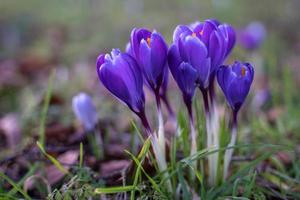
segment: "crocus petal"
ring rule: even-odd
[[[98,69],[98,74],[101,81],[106,88],[115,96],[121,101],[128,105],[129,108],[136,112],[141,112],[144,108],[144,94],[142,88],[142,75],[138,67],[136,62],[130,55],[112,50],[112,57],[108,54],[105,55],[104,62]]]
[[[131,46],[134,52],[133,56],[137,61],[140,67],[145,78],[145,84],[150,87],[154,91],[158,91],[162,83],[164,70],[166,68],[167,56],[167,45],[163,38],[160,34],[155,31],[151,32],[146,29],[142,28],[140,29],[133,29],[131,36]]]
[[[149,83],[150,87],[153,87],[155,83],[156,82],[154,77],[153,76],[153,68],[151,60],[151,50],[149,46],[145,40],[143,38],[140,44],[139,54],[142,55],[143,55],[140,60],[140,65],[147,82]]]
[[[202,62],[207,56],[208,51],[207,51],[206,47],[203,42],[200,41],[197,37],[187,36],[185,39],[183,52],[184,50],[187,57],[187,62],[191,63],[192,66],[196,68],[202,67],[201,66]]]
[[[200,22],[196,22],[192,24],[191,27],[193,31],[193,33],[195,33],[199,38],[199,35],[201,39],[201,34],[199,33],[201,33],[203,29],[204,23]]]
[[[192,34],[192,33],[191,29],[187,26],[183,25],[178,25],[175,29],[173,35],[173,39],[174,43],[177,43],[178,39],[179,39],[181,34],[185,32],[188,32],[188,34]]]
[[[169,50],[168,53],[168,64],[173,77],[174,77],[175,80],[177,80],[177,77],[179,73],[179,65],[181,64],[182,60],[180,56],[179,57],[179,52],[177,47],[176,45],[172,45]]]
[[[205,58],[207,59],[204,59],[197,69],[199,77],[198,81],[197,81],[199,85],[199,86],[201,89],[205,89],[207,88],[209,83],[209,79],[211,63],[210,58]]]
[[[167,46],[164,40],[160,34],[155,32],[154,32],[151,37],[151,43],[150,41],[151,51],[151,56],[152,72],[152,76],[155,78],[156,82],[157,85],[159,81],[161,85],[162,77],[165,67],[166,69],[167,55]]]
[[[226,42],[226,49],[225,58],[226,58],[233,48],[235,44],[236,40],[236,35],[234,30],[231,25],[225,24],[223,24],[219,26],[220,31],[221,31]]]
[[[97,71],[99,67],[100,69],[100,66],[104,63],[105,59],[105,54],[100,54],[97,59],[96,64]]]
[[[230,103],[233,109],[237,111],[239,110],[245,100],[245,99],[248,94],[250,89],[250,85],[248,80],[244,79],[239,77],[239,78],[234,79],[228,87],[227,90],[227,95],[229,100],[230,98]]]
[[[190,99],[193,97],[196,85],[195,82],[196,81],[198,77],[197,75],[197,71],[189,64],[185,62],[182,62],[179,67],[178,71],[180,74],[180,76],[177,76],[177,83],[179,87],[182,91],[184,95],[184,98]]]
[[[134,55],[132,51],[131,45],[129,41],[126,45],[125,50],[125,52],[132,56]]]
[[[213,74],[217,67],[218,67],[222,64],[223,60],[224,53],[223,44],[222,35],[220,35],[220,33],[216,31],[213,31],[210,37],[210,42],[209,40],[210,45],[209,46],[209,55],[211,59],[211,62],[212,67],[211,69]]]
[[[119,69],[115,67],[108,63],[106,63],[102,65],[99,71],[100,77],[100,79],[105,87],[115,96],[120,100],[124,102],[125,104],[130,105],[131,103],[131,98],[127,87],[123,79],[120,79],[119,73]]]
[[[203,26],[202,32],[202,36],[201,39],[209,49],[209,45],[210,37],[211,33],[216,30],[216,24],[215,26],[214,22],[207,20],[206,20]]]
[[[238,61],[236,61],[233,65],[227,66],[221,66],[218,71],[217,74],[217,78],[219,85],[221,88],[225,96],[228,103],[232,109],[237,113],[244,102],[248,94],[253,80],[254,74],[254,70],[252,66],[248,63],[242,63]]]
[[[139,28],[134,28],[131,33],[131,46],[133,55],[137,60],[139,63],[139,57],[140,59],[139,52],[139,48],[140,42],[142,39],[146,39],[151,37],[151,32],[148,30],[143,28],[137,29]]]

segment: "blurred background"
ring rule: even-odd
[[[251,130],[256,129],[257,137],[261,137],[260,132],[277,136],[272,139],[264,136],[264,140],[272,140],[277,143],[279,138],[285,138],[287,134],[292,134],[291,138],[298,137],[295,133],[299,132],[299,103],[300,95],[297,89],[300,85],[299,55],[300,51],[300,0],[214,0],[204,1],[194,0],[152,1],[140,0],[53,0],[49,1],[33,0],[1,0],[0,5],[0,137],[0,150],[7,150],[9,146],[22,148],[31,141],[31,137],[36,136],[39,125],[44,96],[48,86],[48,78],[52,69],[56,68],[56,72],[47,120],[47,127],[46,132],[48,139],[63,133],[72,132],[75,119],[71,109],[71,98],[83,90],[92,96],[96,104],[100,118],[105,121],[110,118],[119,123],[116,129],[126,130],[130,120],[116,113],[129,113],[127,108],[112,98],[99,82],[95,69],[95,62],[99,53],[108,52],[113,48],[124,50],[133,27],[146,27],[150,29],[155,29],[162,33],[169,44],[172,42],[172,34],[177,24],[188,24],[197,20],[202,21],[209,18],[215,18],[222,22],[228,23],[235,27],[238,35],[253,21],[259,22],[265,28],[265,36],[259,47],[250,50],[243,47],[238,39],[235,49],[227,62],[232,62],[236,59],[252,62],[256,70],[256,78],[252,93],[248,100],[248,109],[252,117],[262,113],[263,118],[272,123],[276,122],[275,128],[258,124],[249,117],[247,122],[251,121]],[[181,102],[181,97],[176,85],[171,79],[169,95],[174,106]],[[153,100],[149,96],[147,106],[152,107]],[[273,133],[275,129],[279,133],[285,133],[282,135]],[[220,105],[225,104],[220,97]],[[27,135],[29,139],[23,142]]]
[[[32,152],[38,152],[35,143],[38,135],[45,95],[48,89],[48,80],[52,71],[56,68],[53,87],[46,123],[46,144],[55,147],[65,147],[71,142],[69,137],[81,129],[72,112],[72,97],[82,91],[91,95],[96,105],[100,119],[101,130],[112,135],[119,140],[124,140],[128,142],[119,141],[119,146],[113,146],[110,153],[113,159],[126,148],[130,149],[128,136],[119,138],[121,132],[128,132],[132,129],[130,121],[134,118],[126,107],[115,100],[99,83],[95,68],[95,62],[99,53],[108,52],[113,48],[124,50],[133,27],[144,27],[155,29],[163,34],[169,45],[172,41],[173,31],[178,24],[189,24],[195,21],[202,21],[209,18],[215,18],[222,22],[231,24],[237,31],[238,39],[233,52],[226,62],[231,63],[236,59],[251,62],[255,69],[255,82],[242,113],[241,125],[244,125],[239,136],[243,138],[243,142],[261,142],[290,145],[299,149],[300,133],[300,95],[299,91],[300,83],[300,0],[294,0],[189,0],[175,0],[171,1],[153,0],[53,0],[46,1],[38,0],[1,0],[0,5],[0,169],[13,179],[18,181],[30,168],[29,159],[34,163],[36,159]],[[254,32],[259,29],[263,36],[255,47],[249,49],[242,41],[242,35],[252,23],[256,24]],[[177,112],[185,109],[182,105],[181,94],[171,78],[168,93],[171,103]],[[147,111],[153,124],[156,120],[153,107],[154,101],[148,90],[147,95]],[[225,101],[220,93],[218,103],[224,107]],[[94,166],[95,160],[87,158],[87,166]],[[48,180],[51,184],[60,180],[56,178]],[[196,100],[201,103],[201,96],[197,94]],[[59,155],[60,149],[51,149]],[[285,161],[290,158],[284,154]],[[22,152],[20,159],[17,152]],[[31,153],[25,154],[26,149]]]

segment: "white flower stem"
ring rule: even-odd
[[[155,94],[156,98],[157,107],[158,123],[158,131],[157,135],[155,134],[152,135],[152,145],[153,149],[157,162],[158,166],[160,171],[163,172],[163,178],[166,179],[166,183],[169,193],[170,191],[171,193],[172,187],[168,171],[167,170],[166,154],[165,145],[166,145],[165,140],[164,127],[163,114],[161,108],[161,103],[160,99],[159,90],[157,90]]]
[[[208,148],[210,152],[211,151],[215,150],[215,146],[216,138],[215,140],[216,135],[215,131],[216,131],[214,126],[216,126],[213,117],[214,117],[209,108],[208,94],[207,90],[201,90],[203,97],[204,107],[205,111],[206,123],[206,128],[207,150]],[[211,154],[207,156],[208,162],[208,182],[210,186],[211,186],[215,185],[216,181],[217,171],[217,163],[219,162],[215,162],[217,156],[219,155]]]
[[[158,142],[160,146],[161,150],[163,156],[165,157],[166,152],[165,151],[165,142],[164,127],[163,116],[160,106],[159,106],[157,111],[158,113],[158,119],[159,123],[158,132]]]
[[[194,155],[197,151],[197,136],[196,131],[194,125],[194,121],[192,109],[192,101],[190,99],[186,98],[185,99],[185,103],[188,111],[189,119],[190,131],[191,147],[190,152],[190,156]],[[196,161],[192,163],[195,170],[197,170],[197,161]]]
[[[153,134],[151,137],[151,141],[153,150],[155,155],[159,170],[163,173],[162,176],[166,181],[166,185],[169,192],[171,192],[172,188],[172,187],[169,174],[167,170],[167,165],[165,157],[162,152],[162,150],[161,148],[157,137],[156,134]]]
[[[234,112],[233,115],[233,121],[231,131],[231,139],[227,147],[230,148],[225,151],[224,159],[224,163],[223,180],[225,180],[227,178],[229,170],[229,166],[231,161],[234,149],[232,147],[236,144],[237,136],[237,113]]]
[[[190,120],[190,124],[191,138],[191,150],[190,154],[191,156],[197,153],[197,137],[196,132],[194,126],[194,124],[192,120]],[[195,160],[195,164],[194,166],[196,170],[197,165]]]
[[[213,149],[219,149],[219,117],[217,107],[214,99],[211,99],[211,105],[212,109],[211,116],[211,127],[212,135],[211,133],[212,139],[212,144]],[[219,152],[216,152],[211,155],[212,163],[211,170],[212,170],[211,174],[212,178],[212,184],[215,184],[217,180],[218,166]]]

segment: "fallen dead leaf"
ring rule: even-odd
[[[2,133],[4,134],[7,145],[8,148],[13,149],[20,143],[21,135],[20,120],[18,119],[18,115],[14,113],[8,113],[10,114],[6,114],[3,118],[0,119],[0,133]]]
[[[117,171],[120,171],[127,168],[129,165],[130,161],[126,160],[112,160],[114,161],[110,161],[102,163],[100,169],[100,174],[104,176],[111,174],[112,174]]]
[[[45,169],[45,180],[51,185],[53,185],[60,181],[65,175],[65,174],[60,171],[54,164],[47,166]],[[64,166],[65,170],[69,171],[71,167],[71,165],[73,165],[77,162],[79,154],[79,151],[71,150],[64,153],[62,154],[56,159]],[[30,180],[26,180],[26,186],[24,183],[24,188],[26,188],[28,190],[30,190],[34,188],[34,180],[32,179],[28,179]],[[35,174],[39,177],[43,177],[41,172],[39,170],[39,172]]]

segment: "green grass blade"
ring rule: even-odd
[[[54,164],[57,168],[58,169],[63,173],[65,174],[69,174],[69,172],[61,165],[59,161],[49,154],[47,153],[46,152],[42,145],[37,141],[37,145],[43,154]]]
[[[152,185],[155,190],[162,194],[164,193],[161,191],[159,186],[151,177],[143,168],[142,166],[141,169],[141,170],[147,178]],[[126,153],[130,153],[129,154],[137,165],[140,165],[141,164],[136,157],[135,157],[129,152]]]
[[[57,70],[53,69],[50,75],[48,82],[48,86],[46,94],[44,101],[43,107],[41,115],[41,118],[39,130],[39,141],[42,146],[46,145],[45,144],[45,128],[46,118],[49,106],[50,100],[52,93],[53,82],[55,77],[56,71]]]
[[[149,150],[150,145],[151,143],[150,144],[150,139],[148,138],[144,144],[142,148],[140,153],[139,153],[137,161],[139,158],[141,161],[141,162],[137,164],[137,167],[134,179],[133,186],[135,187],[137,186],[139,177],[140,177],[142,164],[140,163],[143,162],[145,157]],[[135,191],[133,191],[135,190],[131,191],[131,195],[130,199],[133,200],[135,200]],[[133,157],[135,157],[127,151],[125,151],[129,154]]]
[[[138,135],[139,138],[142,143],[145,143],[145,141],[142,135],[142,134],[139,129],[136,125],[134,121],[131,121],[131,123],[134,129]]]
[[[177,171],[178,179],[182,189],[183,194],[183,198],[184,200],[188,200],[192,199],[191,193],[189,192],[188,187],[183,175],[183,170],[181,165],[179,165]]]
[[[7,181],[9,184],[13,186],[13,188],[23,195],[25,199],[29,200],[31,199],[29,195],[23,190],[12,180],[7,176],[4,174],[0,172],[0,177]]]
[[[27,178],[33,175],[39,166],[36,162],[25,175],[17,184],[19,187],[24,183]],[[8,192],[9,197],[10,196],[13,196],[17,192],[16,188],[14,188]]]
[[[137,190],[135,189],[137,188],[131,185],[129,186],[123,186],[117,187],[101,188],[96,188],[94,192],[97,194],[111,194],[125,192],[129,192],[133,190]]]

